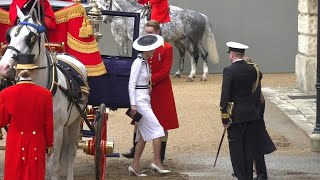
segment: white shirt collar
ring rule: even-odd
[[[234,63],[238,61],[242,61],[244,59],[237,59],[232,62]]]
[[[27,78],[20,77],[19,79],[20,81],[27,80],[32,80],[31,77],[27,77]]]

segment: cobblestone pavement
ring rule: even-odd
[[[310,93],[308,94],[300,92],[298,89],[292,88],[274,88],[268,87],[262,89],[265,96],[290,118],[293,123],[306,133],[309,137],[312,133],[315,126],[316,120],[316,93]]]

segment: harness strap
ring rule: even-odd
[[[7,49],[10,49],[14,51],[18,54],[22,53],[19,51],[19,50],[12,46],[7,46]]]
[[[87,118],[86,111],[85,112],[86,108],[82,109],[81,108],[79,104],[80,104],[79,102],[85,103],[82,101],[77,101],[76,99],[72,98],[70,98],[69,93],[70,95],[70,91],[67,91],[69,90],[63,87],[59,84],[55,82],[54,82],[58,87],[65,95],[69,97],[69,98],[73,103],[79,112],[81,117],[82,117],[85,122],[91,131],[95,133],[95,130],[94,129]]]

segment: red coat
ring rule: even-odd
[[[9,128],[6,141],[6,150],[4,172],[4,180],[45,180],[46,147],[53,147],[53,114],[52,95],[48,90],[35,84],[31,81],[21,81],[17,85],[9,87],[0,92],[0,127],[3,127],[9,124]]]
[[[40,2],[44,4],[44,13],[45,11],[44,21],[47,28],[51,29],[55,29],[56,24],[55,19],[54,13],[48,0],[41,0]],[[17,17],[17,11],[16,6],[18,6],[21,10],[23,7],[29,0],[13,0],[10,6],[10,10],[9,11],[11,24],[15,24]]]
[[[141,4],[148,4],[146,3],[150,2],[152,10],[151,13],[151,20],[155,20],[160,23],[163,23],[170,22],[169,9],[169,5],[168,0],[139,0],[137,1]]]
[[[178,119],[175,104],[170,77],[169,75],[172,66],[173,50],[172,46],[169,43],[165,42],[164,47],[162,46],[157,49],[152,59],[149,59],[148,62],[149,63],[152,75],[151,79],[152,83],[151,104],[153,110],[160,123],[166,131],[167,130],[174,129],[179,127]]]

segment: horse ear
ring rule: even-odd
[[[25,19],[25,16],[17,5],[16,6],[17,12],[17,16],[18,16],[20,21]]]

